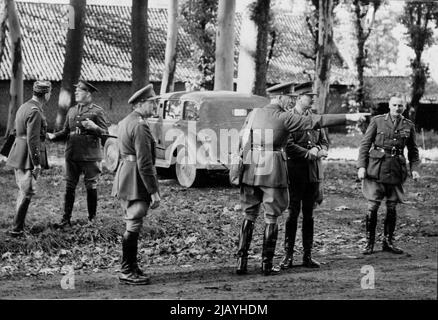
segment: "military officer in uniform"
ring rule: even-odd
[[[386,197],[386,217],[384,221],[384,229],[383,250],[400,255],[404,251],[394,245],[394,233],[396,225],[396,205],[403,202],[404,191],[402,186],[408,175],[408,171],[403,149],[407,146],[410,169],[414,180],[419,178],[418,168],[419,162],[419,154],[416,139],[415,127],[413,123],[401,115],[407,106],[403,94],[397,93],[390,97],[389,104],[389,113],[373,117],[361,142],[358,160],[358,176],[362,181],[362,190],[365,197],[368,201],[368,211],[366,215],[366,230],[367,244],[363,254],[372,254],[374,250],[375,236],[378,209],[382,200]]]
[[[13,236],[19,236],[23,235],[25,219],[32,197],[35,193],[37,179],[41,169],[48,169],[47,155],[44,141],[46,137],[47,127],[46,116],[45,118],[43,107],[49,100],[51,95],[51,84],[47,81],[36,81],[33,86],[33,95],[31,99],[22,105],[21,105],[16,114],[15,123],[16,138],[8,156],[7,163],[10,167],[14,168],[16,180],[19,190],[16,207],[16,214],[13,229],[9,232]]]
[[[137,257],[138,240],[143,221],[149,209],[153,209],[159,206],[160,200],[155,164],[155,143],[146,119],[156,113],[156,102],[147,98],[155,96],[152,83],[134,93],[128,102],[134,106],[134,111],[118,123],[118,146],[121,158],[121,162],[117,170],[114,181],[112,195],[119,199],[125,216],[126,228],[122,241],[122,266],[119,278],[121,283],[140,285],[149,284],[150,278],[144,274],[138,266]]]
[[[278,234],[277,219],[288,206],[288,185],[286,157],[284,149],[289,134],[299,130],[310,130],[328,126],[344,124],[346,120],[357,121],[364,118],[362,114],[332,115],[319,115],[313,114],[305,116],[284,111],[289,101],[289,97],[280,95],[271,103],[262,108],[256,109],[249,114],[241,131],[240,147],[243,151],[244,170],[240,190],[241,205],[244,215],[240,231],[238,248],[237,274],[246,274],[248,254],[255,222],[263,203],[265,224],[262,254],[262,271],[264,275],[276,274],[280,270],[272,265]]]
[[[88,218],[90,222],[95,218],[97,205],[97,185],[101,170],[101,166],[100,161],[102,160],[101,137],[108,134],[108,123],[103,109],[92,102],[92,94],[97,91],[97,87],[81,79],[76,86],[75,97],[77,104],[69,109],[66,118],[63,129],[53,134],[49,134],[49,138],[53,141],[66,140],[65,158],[66,178],[66,188],[64,200],[64,212],[58,227],[63,227],[70,225],[72,212],[75,199],[75,190],[81,174],[84,173],[84,180],[87,193],[87,198]]]
[[[319,263],[312,259],[311,253],[313,242],[314,227],[313,214],[313,210],[316,202],[319,197],[320,187],[320,183],[323,179],[323,169],[321,159],[327,156],[327,152],[329,144],[324,130],[318,129],[314,130],[306,130],[296,131],[290,134],[288,139],[286,148],[288,173],[289,179],[289,199],[288,216],[285,223],[285,238],[284,243],[285,251],[285,255],[279,266],[283,269],[292,268],[294,247],[296,235],[299,214],[301,209],[303,214],[302,229],[303,247],[304,251],[303,260],[304,267],[319,268]],[[311,115],[313,98],[312,83],[304,83],[296,87],[293,94],[298,96],[295,107],[290,112],[296,115]]]

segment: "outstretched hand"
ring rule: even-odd
[[[366,116],[370,116],[372,114],[370,113],[352,113],[350,114],[346,114],[346,119],[347,121],[356,122],[362,122],[366,120]]]

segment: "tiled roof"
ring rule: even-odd
[[[369,93],[371,99],[378,102],[382,101],[387,102],[390,94],[396,92],[406,93],[410,94],[411,90],[411,78],[407,76],[369,76],[364,78],[365,86]],[[430,78],[426,85],[425,92],[420,102],[423,103],[438,103],[438,84]]]
[[[131,7],[123,6],[87,5],[83,63],[81,75],[88,81],[131,81],[131,64],[130,23]],[[23,63],[24,79],[33,80],[42,78],[53,81],[61,81],[65,49],[68,5],[24,2],[17,2],[23,37]],[[277,47],[269,66],[267,78],[268,83],[277,83],[285,81],[306,82],[310,77],[306,75],[302,71],[313,73],[313,62],[303,57],[297,50],[303,48],[310,49],[311,39],[303,18],[286,14],[278,15],[279,32],[277,36]],[[149,8],[148,12],[150,57],[149,61],[150,81],[160,81],[164,67],[164,61],[167,27],[167,10],[160,8]],[[180,25],[178,37],[178,53],[175,80],[182,81],[195,77],[198,72],[195,66],[190,60],[191,54],[190,49],[194,42]],[[349,83],[353,81],[348,70],[338,66],[342,65],[338,60],[332,69],[332,82]],[[10,79],[10,46],[7,42],[0,66],[0,80]],[[236,14],[236,52],[238,52],[239,34],[241,19],[240,14]],[[237,56],[234,68],[237,70]]]

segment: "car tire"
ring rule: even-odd
[[[104,148],[104,164],[107,169],[112,172],[116,172],[117,169],[120,161],[120,154],[118,149],[117,140],[118,139],[112,138],[108,138],[105,143]]]
[[[196,167],[196,163],[189,163],[188,158],[186,154],[185,148],[180,149],[177,155],[175,166],[175,171],[177,179],[180,185],[184,187],[188,188],[192,187],[195,183],[196,179],[199,174]]]

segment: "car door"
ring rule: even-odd
[[[158,146],[157,150],[159,150],[161,156],[159,157],[165,159],[166,154],[166,150],[171,147],[176,138],[184,133],[183,114],[183,104],[181,100],[177,99],[170,99],[168,100],[164,100],[162,105],[163,109],[162,126],[161,135],[157,142]],[[170,157],[171,153],[166,156]]]

